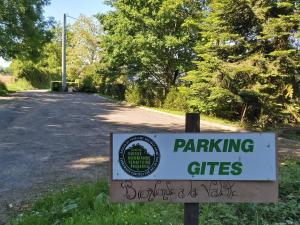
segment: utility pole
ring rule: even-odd
[[[62,36],[62,90],[64,93],[67,89],[66,74],[66,14],[63,15],[63,19]]]

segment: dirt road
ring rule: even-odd
[[[0,97],[0,214],[4,215],[8,209],[16,207],[20,202],[37,195],[48,188],[68,182],[95,180],[101,177],[105,177],[107,172],[109,141],[109,132],[126,132],[130,131],[141,132],[184,131],[184,118],[179,116],[172,116],[143,109],[115,104],[99,96],[84,94],[54,94],[43,92],[24,92],[15,94],[10,97]],[[202,131],[212,130],[231,129],[202,121]]]

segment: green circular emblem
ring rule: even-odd
[[[120,148],[119,153],[119,161],[122,168],[125,172],[131,176],[136,177],[144,177],[149,175],[153,173],[159,164],[160,158],[160,154],[159,149],[156,143],[150,138],[146,136],[141,135],[137,135],[129,138],[124,141]]]

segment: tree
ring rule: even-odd
[[[52,23],[52,21],[46,21],[43,15],[43,7],[48,4],[49,4],[49,0],[0,0],[0,57],[7,59],[17,56],[17,55],[22,56],[29,58],[35,58],[39,55],[40,51],[40,47],[49,40],[50,32],[48,32],[48,28]]]
[[[102,45],[106,52],[107,60],[111,71],[115,71],[116,75],[124,72],[134,80],[149,80],[163,87],[167,92],[175,84],[180,75],[191,69],[193,66],[192,61],[195,57],[194,50],[195,44],[199,37],[198,21],[201,16],[201,1],[179,0],[163,0],[145,1],[139,0],[134,2],[127,0],[109,1],[115,10],[99,17],[104,29],[105,33],[102,39]]]
[[[69,27],[68,32],[67,62],[68,77],[71,81],[82,77],[86,75],[93,75],[97,74],[100,67],[101,56],[100,55],[101,49],[99,46],[99,39],[101,32],[102,34],[101,26],[99,23],[99,21],[94,18],[81,15],[75,23]]]
[[[198,42],[197,51],[200,60],[196,63],[198,69],[189,73],[185,80],[193,82],[190,91],[190,104],[195,108],[204,112],[228,118],[244,120],[245,117],[250,121],[258,121],[264,126],[283,121],[283,117],[293,122],[299,120],[299,110],[295,104],[299,104],[299,76],[300,72],[299,38],[299,1],[247,0],[212,0],[208,6],[207,16],[201,25],[203,39]]]
[[[60,80],[61,78],[61,32],[61,28],[62,27],[58,26],[50,30],[52,34],[52,37],[50,41],[42,46],[40,53],[37,58],[36,56],[34,59],[26,57],[27,58],[19,56],[12,60],[10,67],[11,70],[16,79],[21,78],[26,79],[33,87],[38,88],[49,88],[50,82],[52,80]]]

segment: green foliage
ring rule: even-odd
[[[140,93],[139,88],[137,85],[133,85],[129,87],[127,87],[125,94],[125,98],[126,102],[136,105],[140,105],[142,101],[142,97]]]
[[[210,114],[223,118],[231,119],[235,119],[239,113],[239,112],[241,108],[241,101],[238,96],[235,95],[229,91],[225,89],[217,87],[211,87],[209,90],[211,93],[209,97],[207,99],[207,110]]]
[[[34,61],[29,58],[23,58],[25,57],[18,58],[13,60],[11,66],[10,64],[10,69],[12,73],[16,79],[23,78],[22,80],[26,79],[30,84],[31,87],[36,88],[47,88],[48,90],[51,80],[60,80],[61,66],[61,57],[60,34],[58,29],[52,29],[53,36],[50,42],[44,45],[38,57],[35,58]],[[13,85],[18,89],[17,85],[22,83],[17,82]]]
[[[2,82],[0,80],[0,96],[5,96],[7,93],[7,89],[6,85]]]
[[[102,36],[101,45],[105,52],[104,59],[108,62],[109,68],[117,76],[123,70],[129,77],[140,78],[146,81],[153,81],[158,85],[162,86],[167,90],[175,84],[180,74],[188,70],[193,66],[192,61],[195,57],[193,49],[198,38],[198,20],[201,16],[201,1],[176,0],[154,1],[135,1],[122,0],[118,1],[108,1],[116,9],[106,14],[98,16],[106,33]]]
[[[188,111],[187,96],[187,92],[186,88],[172,88],[169,93],[168,93],[164,102],[163,107],[167,109],[179,111],[185,112]]]
[[[125,98],[125,87],[126,89],[124,82],[120,80],[114,80],[106,79],[108,80],[102,79],[102,81],[100,84],[99,88],[99,92],[104,95],[112,97],[114,99],[120,100],[124,100]]]
[[[38,88],[42,88],[49,87],[50,79],[51,78],[47,75],[49,74],[45,74],[40,70],[31,62],[21,63],[20,61],[16,62],[15,60],[15,62],[12,66],[14,76],[18,79],[21,78],[22,80],[22,78],[28,81],[33,87]]]
[[[95,74],[96,75],[86,75],[79,79],[80,87],[79,85],[79,90],[83,92],[94,93],[98,91],[97,88],[99,85],[100,79],[99,75]]]
[[[151,225],[166,224],[181,225],[183,220],[183,204],[152,203],[138,204],[116,204],[110,203],[108,195],[108,186],[106,182],[99,183],[88,185],[83,185],[76,187],[68,187],[55,194],[50,194],[43,197],[34,204],[31,210],[21,214],[12,220],[11,225],[46,225],[50,224],[69,225],[90,225],[94,224],[109,225],[135,225],[146,224]],[[281,164],[279,172],[279,191],[280,201],[275,204],[201,204],[200,224],[229,225],[276,224],[300,224],[300,210],[300,161],[286,161]]]
[[[7,84],[7,87],[9,91],[20,91],[31,90],[35,89],[31,84],[31,83],[24,78],[17,78],[15,81]]]
[[[101,58],[101,49],[99,46],[99,40],[101,32],[101,26],[99,23],[99,21],[92,17],[87,17],[82,15],[68,28],[67,53],[67,72],[68,80],[73,81],[77,79],[81,79],[85,89],[89,92],[93,92],[96,90],[96,86],[92,86],[96,79],[95,79],[94,75],[99,74],[102,65]],[[98,85],[99,82],[97,81],[95,85]]]
[[[39,55],[41,46],[49,40],[50,34],[48,31],[49,26],[51,25],[51,21],[45,21],[45,18],[43,16],[43,7],[49,4],[49,0],[22,0],[24,1],[14,0],[5,1],[1,0],[0,3],[0,56],[7,59],[11,57],[22,56],[22,57],[34,59]]]
[[[152,106],[150,107],[157,106],[161,106],[163,94],[163,88],[159,87],[156,86],[155,83],[149,82],[138,82],[140,83],[132,84],[128,85],[125,92],[125,100],[130,103],[137,105]]]
[[[198,54],[197,69],[189,73],[184,79],[192,83],[189,95],[190,107],[194,107],[200,111],[228,118],[245,120],[256,123],[263,128],[277,124],[298,122],[300,110],[294,106],[299,105],[300,94],[299,90],[300,78],[300,50],[299,45],[300,17],[299,4],[295,1],[268,1],[234,0],[214,0],[209,2],[207,16],[200,25],[202,38],[198,42],[196,50]]]
[[[26,61],[14,60],[11,66],[13,73],[14,77],[17,79],[24,79],[30,83],[30,85],[34,88],[49,88],[50,80],[58,78],[55,75],[48,73],[40,68],[34,63],[30,61]]]

